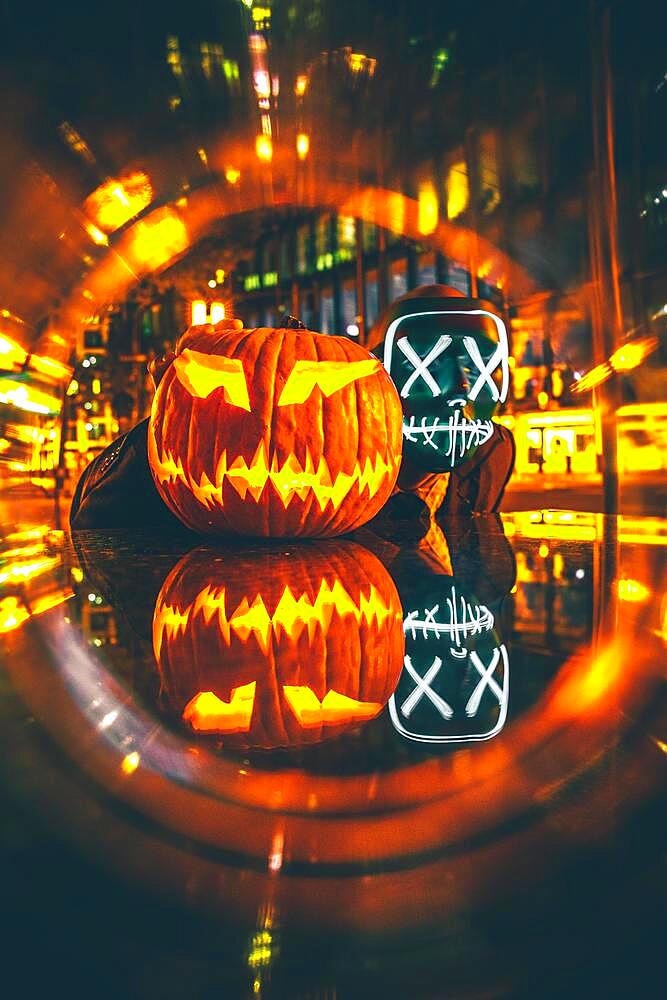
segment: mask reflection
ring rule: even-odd
[[[498,631],[495,608],[514,583],[514,563],[497,516],[475,519],[474,525],[464,527],[458,522],[443,529],[435,523],[417,548],[404,548],[392,566],[403,604],[405,648],[403,670],[396,690],[389,703],[389,714],[395,730],[406,739],[435,744],[488,740],[502,731],[508,715],[510,665],[507,649]],[[483,600],[474,594],[473,586],[483,588]]]
[[[509,692],[509,662],[506,648],[495,629],[493,613],[460,587],[452,577],[442,576],[427,587],[413,593],[413,607],[405,615],[403,626],[406,645],[403,673],[397,689],[389,704],[391,719],[398,732],[409,739],[437,743],[489,739],[503,729],[507,715]]]

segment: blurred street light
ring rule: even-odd
[[[657,338],[653,337],[649,337],[627,343],[616,350],[611,356],[609,360],[612,367],[617,371],[627,371],[631,370],[639,365],[641,361],[657,348],[658,344]]]
[[[108,246],[109,241],[107,235],[100,230],[97,226],[92,223],[87,223],[85,227],[90,237],[96,244],[101,245]]]
[[[309,154],[310,142],[309,135],[306,133],[298,133],[296,140],[296,146],[297,154],[300,160],[305,160]]]
[[[84,202],[84,213],[89,219],[93,219],[97,230],[106,233],[113,232],[147,207],[153,198],[153,189],[150,179],[146,173],[137,171],[118,179],[109,179],[95,190]],[[98,243],[103,242],[95,237],[88,227],[89,235]]]
[[[194,300],[191,304],[191,325],[195,326],[207,324],[207,313],[206,302],[203,300]]]
[[[220,302],[212,302],[210,309],[210,321],[213,325],[225,319],[226,312],[224,303]]]
[[[257,158],[264,162],[271,162],[273,155],[273,146],[271,138],[266,135],[261,134],[256,137],[255,147]]]

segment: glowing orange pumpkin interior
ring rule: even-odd
[[[375,514],[391,493],[400,467],[402,412],[397,392],[379,360],[349,340],[298,330],[256,329],[218,335],[189,332],[181,339],[175,360],[161,381],[153,403],[148,439],[149,463],[156,486],[166,505],[190,527],[209,534],[234,532],[262,536],[330,536],[355,529]]]

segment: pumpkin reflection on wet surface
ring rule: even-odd
[[[158,598],[153,619],[153,646],[160,672],[162,700],[196,733],[218,735],[223,746],[273,747],[312,742],[379,715],[395,687],[403,660],[402,610],[395,586],[380,561],[362,546],[349,542],[293,545],[290,551],[253,550],[230,553],[203,547],[185,556],[168,576]]]

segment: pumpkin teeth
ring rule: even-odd
[[[218,624],[221,634],[228,646],[231,642],[230,627],[225,615],[225,592],[224,587],[219,591],[209,585],[198,594],[190,608],[193,620],[201,612],[206,624],[210,624],[213,617],[217,614],[218,618]]]
[[[176,608],[164,604],[160,609],[160,615],[155,615],[153,626],[153,638],[155,653],[159,657],[165,631],[170,640],[180,633],[184,633],[189,622],[192,605],[190,605],[182,612]]]
[[[269,464],[266,442],[261,440],[249,464],[240,455],[229,464],[226,450],[222,453],[217,463],[213,482],[204,471],[198,482],[185,472],[182,462],[175,460],[169,449],[164,449],[160,457],[152,429],[149,438],[149,450],[151,465],[161,485],[179,480],[206,509],[224,506],[223,491],[225,482],[229,482],[241,500],[245,500],[248,493],[257,504],[269,482],[286,510],[296,495],[303,503],[312,490],[322,513],[330,502],[337,511],[356,483],[360,496],[367,489],[369,498],[376,495],[394,468],[378,456],[374,462],[367,456],[363,465],[358,461],[351,473],[339,472],[334,479],[323,454],[316,466],[310,453],[306,452],[303,468],[294,454],[289,455],[281,467],[274,453]]]
[[[314,600],[304,593],[297,597],[286,585],[272,614],[258,593],[251,605],[245,596],[231,614],[227,614],[225,588],[216,589],[209,584],[200,591],[192,603],[182,610],[160,602],[155,611],[153,626],[154,651],[159,658],[165,632],[170,640],[184,632],[200,613],[208,625],[216,615],[221,636],[227,646],[231,645],[232,632],[244,643],[253,634],[265,656],[269,649],[273,635],[278,641],[283,633],[295,642],[306,628],[311,645],[319,627],[326,636],[335,611],[341,618],[352,616],[358,625],[375,623],[378,628],[390,617],[398,615],[383,600],[377,589],[371,584],[367,594],[361,592],[357,604],[337,578],[331,587],[323,578]]]

